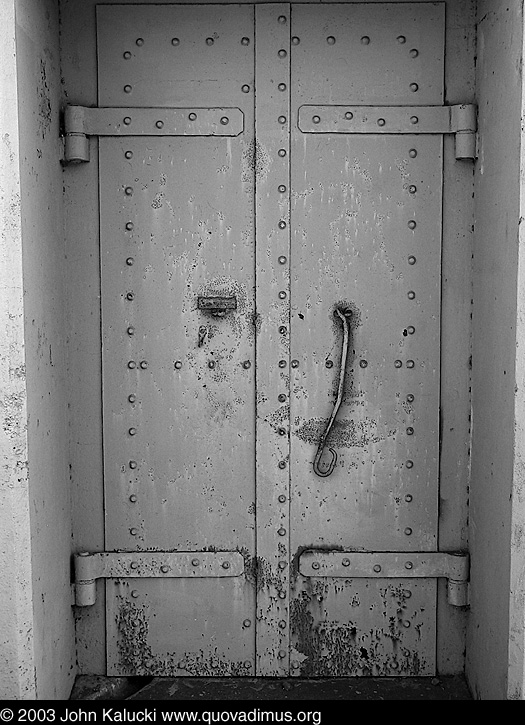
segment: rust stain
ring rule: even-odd
[[[356,422],[348,417],[343,419],[337,419],[334,423],[327,441],[327,445],[334,445],[341,448],[349,448],[356,447],[363,448],[372,443],[378,443],[395,434],[395,430],[388,431],[388,435],[378,435],[377,430],[377,421],[367,418]],[[328,423],[328,418],[313,418],[306,421],[298,428],[293,431],[294,435],[304,442],[313,445],[317,444]],[[296,426],[300,421],[296,419]]]

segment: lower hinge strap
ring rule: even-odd
[[[83,553],[75,555],[75,606],[92,606],[96,600],[96,579],[103,578],[199,578],[238,577],[244,573],[244,557],[238,552],[232,551],[224,552],[153,552],[120,553],[115,552]]]
[[[468,606],[469,556],[465,553],[431,552],[360,552],[322,551],[308,550],[300,555],[299,570],[302,575],[308,577],[363,578],[446,578],[448,601],[452,606]]]

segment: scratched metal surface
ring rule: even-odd
[[[249,572],[254,552],[255,489],[254,472],[254,337],[253,108],[253,94],[241,91],[242,84],[253,86],[253,8],[157,7],[98,7],[99,106],[239,107],[245,114],[245,132],[237,137],[136,137],[100,139],[101,256],[106,550],[166,550],[170,551],[239,550],[245,555]],[[254,581],[248,575],[226,581],[216,579],[108,581],[108,665],[110,674],[254,674]],[[235,296],[238,306],[220,318],[197,306],[198,296]],[[199,347],[199,328],[206,330]]]
[[[370,136],[327,133],[320,119],[319,135],[292,130],[292,308],[291,357],[300,362],[292,378],[291,411],[291,551],[299,553],[304,548],[412,551],[436,549],[438,500],[442,139],[438,136]],[[443,100],[443,4],[427,7],[416,4],[343,7],[324,5],[314,7],[294,6],[292,35],[301,41],[292,47],[292,115],[304,104],[441,104]],[[370,580],[305,579],[295,571],[292,611],[292,629],[298,673],[313,675],[412,675],[433,673],[435,662],[436,581]],[[316,447],[336,399],[343,326],[333,318],[336,306],[353,310],[343,403],[327,444],[339,454],[332,476],[320,479],[311,469]],[[331,456],[326,450],[320,465],[326,468]]]

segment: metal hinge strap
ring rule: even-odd
[[[457,159],[476,159],[477,108],[473,103],[449,106],[358,106],[324,105],[304,105],[299,108],[298,127],[304,133],[378,134],[455,134]]]
[[[154,552],[116,553],[112,552],[82,553],[75,555],[75,605],[80,606],[90,606],[96,602],[96,579],[103,578],[197,578],[238,577],[244,573],[244,557],[238,552],[232,551],[224,552]]]
[[[244,113],[238,108],[215,107],[211,108],[92,108],[72,105],[66,107],[64,114],[64,128],[65,136],[64,161],[70,163],[89,162],[89,136],[224,136],[231,137],[240,135],[244,129]]]
[[[448,579],[447,590],[449,603],[455,606],[466,606],[468,602],[469,554],[461,553],[435,552],[362,552],[320,551],[308,550],[300,555],[299,570],[302,575],[309,577],[364,578],[444,578]]]

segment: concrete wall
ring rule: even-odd
[[[520,217],[519,199],[522,31],[522,0],[481,0],[478,4],[478,50],[477,73],[480,144],[479,159],[476,165],[476,214],[474,252],[472,409],[472,464],[470,500],[471,612],[467,652],[467,670],[474,695],[483,699],[504,699],[523,696],[515,687],[508,693],[509,620],[518,615],[509,604],[511,577],[511,542],[513,547],[513,561],[519,567],[523,557],[523,536],[518,541],[512,530],[513,511],[518,514],[519,504],[514,477],[514,453],[523,443],[515,436],[516,406],[524,392],[516,384],[516,343],[523,347],[523,320],[517,337],[517,304],[523,305],[524,290],[518,288],[519,250],[518,232]],[[520,627],[523,634],[523,606]]]
[[[1,198],[8,213],[0,250],[4,272],[0,296],[1,422],[0,443],[3,455],[1,477],[9,510],[2,516],[2,556],[0,580],[7,593],[1,599],[13,604],[12,611],[2,612],[0,633],[8,655],[0,665],[0,696],[7,698],[65,699],[69,694],[75,672],[74,632],[70,595],[71,530],[68,469],[66,335],[64,292],[65,257],[62,210],[62,174],[59,137],[60,71],[58,44],[58,4],[53,0],[2,0],[3,51],[9,50],[2,72],[10,71],[3,111],[3,145],[2,170],[10,199]],[[16,40],[16,77],[13,72]]]

